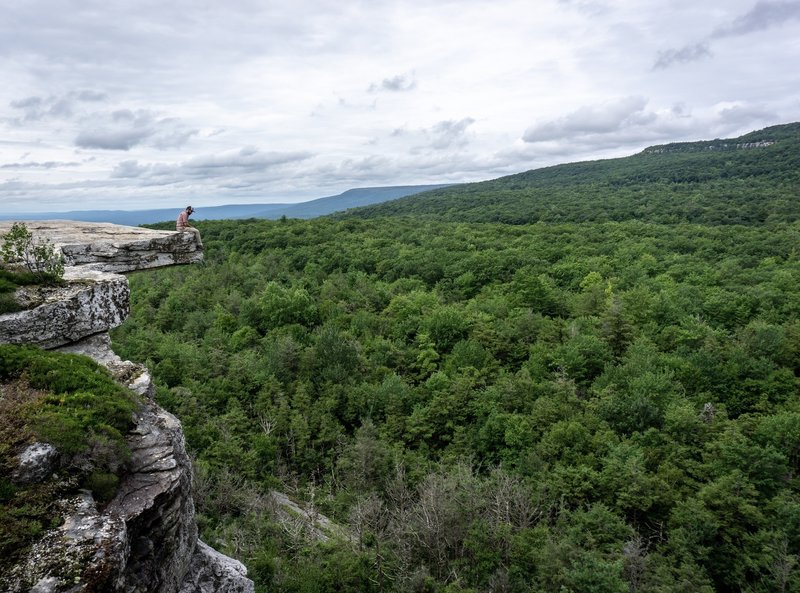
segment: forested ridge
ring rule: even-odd
[[[636,220],[658,223],[733,224],[755,225],[800,220],[800,122],[767,128],[734,139],[655,146],[630,157],[565,164],[538,169],[489,181],[456,186],[351,211],[346,216],[370,217],[414,214],[440,220],[521,224],[536,222],[594,222]]]
[[[206,264],[131,275],[132,317],[114,333],[114,349],[125,358],[147,362],[157,383],[157,399],[181,419],[198,468],[196,498],[204,540],[245,562],[260,591],[344,591],[761,592],[800,590],[800,504],[797,475],[800,465],[800,279],[796,123],[767,147],[725,152],[669,152],[604,163],[578,164],[435,192],[355,212],[354,216],[305,220],[199,222],[206,250]],[[272,489],[284,491],[344,527],[324,542],[313,539],[299,522],[281,521],[268,494]],[[649,209],[627,212],[639,193],[648,194]],[[698,179],[669,182],[664,175],[681,171]],[[564,186],[563,173],[572,171],[578,181]],[[698,215],[685,216],[693,194]],[[715,171],[690,161],[699,155]]]

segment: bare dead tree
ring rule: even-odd
[[[624,543],[623,548],[623,567],[624,575],[629,585],[629,589],[630,593],[639,593],[647,565],[648,560],[647,556],[648,548],[646,540],[640,534],[635,534]]]
[[[542,517],[544,513],[542,495],[532,493],[530,487],[525,484],[521,478],[509,474],[501,469],[496,469],[492,474],[492,479],[489,485],[488,500],[488,519],[493,523],[501,523],[510,525],[516,530],[525,529],[537,523]]]
[[[786,593],[792,576],[796,572],[800,558],[797,554],[790,553],[787,539],[784,535],[772,549],[773,555],[772,561],[770,565],[770,571],[775,581],[776,586],[775,590],[779,593]]]
[[[376,494],[372,493],[358,499],[350,514],[350,527],[356,536],[353,540],[354,545],[357,541],[359,551],[364,552],[370,543],[374,553],[375,582],[382,593],[385,589],[386,583],[392,577],[387,573],[385,565],[387,546],[389,539],[389,527],[391,519],[382,500]]]
[[[270,436],[275,428],[275,423],[271,416],[265,413],[259,413],[257,418],[259,425],[266,436]]]

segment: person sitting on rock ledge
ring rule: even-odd
[[[202,244],[199,231],[189,223],[189,216],[195,211],[191,205],[185,208],[178,216],[176,222],[176,230],[179,232],[184,232],[188,231],[194,233],[198,246],[202,248]]]

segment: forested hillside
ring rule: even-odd
[[[734,139],[655,146],[631,157],[567,164],[534,170],[489,181],[457,186],[351,211],[348,216],[367,217],[414,214],[439,220],[520,224],[536,222],[596,222],[635,220],[666,224],[678,223],[752,225],[800,220],[800,122],[767,128]]]
[[[797,159],[778,142],[772,146],[721,155],[753,169],[746,176],[722,159],[709,187],[728,188],[705,194],[730,206],[713,226],[710,208],[698,223],[655,224],[683,216],[658,210],[667,202],[654,199],[646,219],[602,222],[638,194],[690,196],[688,176],[713,173],[687,164],[684,181],[659,181],[666,170],[677,172],[684,153],[617,161],[618,183],[603,176],[600,163],[567,166],[582,181],[564,189],[553,179],[547,204],[520,200],[526,178],[551,175],[552,171],[515,176],[520,188],[497,196],[492,216],[521,224],[451,222],[434,216],[199,223],[206,250],[206,265],[131,276],[133,315],[114,335],[115,350],[126,358],[148,362],[158,384],[157,399],[181,418],[198,469],[196,498],[205,540],[246,563],[260,591],[341,591],[756,592],[800,590],[800,501],[797,476],[800,469],[800,265],[792,170],[775,161],[773,176],[764,155]],[[316,541],[297,523],[279,522],[268,492],[274,488],[287,492],[346,528],[326,541]],[[485,191],[464,194],[466,217],[478,214]],[[570,223],[521,223],[545,208]],[[720,199],[735,184],[764,190]],[[436,202],[417,197],[402,208]]]

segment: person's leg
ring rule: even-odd
[[[203,247],[200,233],[198,229],[193,227],[189,227],[187,230],[191,231],[195,236],[195,240],[199,248]]]
[[[192,233],[194,236],[194,240],[198,247],[202,248],[203,247],[199,230],[193,227],[185,227],[176,231],[183,233]]]

